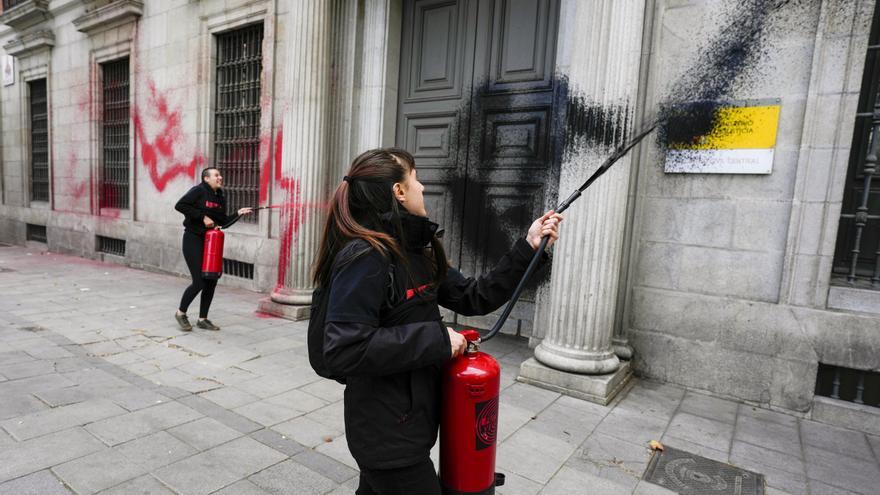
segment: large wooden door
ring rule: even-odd
[[[426,202],[430,216],[446,229],[444,240],[451,259],[468,275],[487,271],[550,203],[558,181],[558,164],[554,161],[553,74],[558,9],[557,0],[416,0],[405,2],[401,58],[399,111],[396,141],[415,155],[419,178],[426,186]],[[529,291],[506,327],[505,332],[529,334],[532,317],[534,294]],[[467,318],[458,316],[457,323],[485,328],[495,322],[495,317]]]

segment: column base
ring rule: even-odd
[[[282,287],[283,288],[277,288],[271,292],[270,297],[276,303],[291,305],[311,305],[312,299],[313,289],[294,289]]]
[[[628,343],[627,339],[623,339],[614,338],[612,341],[612,349],[619,359],[624,360],[631,360],[633,356],[633,348]]]
[[[310,311],[311,307],[308,305],[298,305],[282,304],[274,301],[270,298],[265,298],[260,300],[258,307],[258,311],[294,321],[308,320],[310,316]]]
[[[621,362],[619,368],[612,373],[601,375],[590,375],[576,374],[553,369],[542,364],[533,357],[522,363],[517,381],[558,392],[577,398],[604,405],[610,403],[618,393],[622,390],[632,377],[632,372],[628,361]]]

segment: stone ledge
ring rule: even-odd
[[[142,16],[143,10],[143,2],[136,0],[119,0],[89,12],[75,19],[73,23],[77,30],[90,36],[123,24],[133,21]]]
[[[258,307],[258,311],[279,317],[295,321],[307,320],[310,316],[310,306],[302,305],[295,305],[281,304],[274,301],[268,297],[260,300]]]
[[[837,286],[833,285],[829,288],[828,303],[828,308],[848,311],[852,311],[880,315],[880,290],[865,289],[861,288]]]
[[[49,0],[29,0],[18,5],[4,12],[0,16],[0,22],[11,27],[16,30],[22,30],[52,18],[52,16],[49,11]]]
[[[821,396],[815,396],[813,400],[813,407],[811,413],[811,419],[836,426],[847,428],[875,435],[880,435],[880,408],[852,403]]]
[[[44,49],[48,49],[54,46],[55,42],[54,34],[48,30],[42,30],[33,32],[11,40],[3,46],[4,50],[9,54],[15,57],[20,58],[28,55],[34,52]]]
[[[586,375],[570,373],[554,369],[541,364],[535,358],[531,358],[522,363],[517,381],[558,392],[577,398],[604,405],[609,404],[626,385],[632,377],[632,373],[629,362],[623,361],[618,369],[613,373],[602,375]]]

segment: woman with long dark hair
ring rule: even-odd
[[[176,204],[174,208],[185,216],[183,224],[185,228],[182,243],[183,254],[192,278],[192,283],[185,289],[178,309],[174,315],[182,331],[192,331],[192,326],[186,314],[189,306],[196,296],[201,292],[199,318],[196,325],[200,328],[215,331],[220,329],[207,318],[217,282],[217,279],[203,279],[201,270],[204,246],[204,237],[207,230],[231,224],[240,216],[252,213],[253,209],[249,207],[241,208],[232,217],[226,214],[226,200],[222,190],[223,177],[217,168],[209,167],[201,171],[202,182],[191,188]]]
[[[532,224],[525,239],[520,239],[491,272],[477,279],[467,278],[449,265],[438,232],[438,225],[429,220],[424,204],[423,185],[417,180],[414,159],[407,151],[392,148],[367,151],[356,158],[332,197],[329,216],[315,265],[314,280],[321,293],[328,297],[324,325],[324,364],[329,372],[346,383],[344,398],[344,422],[349,449],[361,470],[358,495],[441,494],[440,484],[429,454],[437,438],[440,416],[440,376],[443,363],[464,352],[467,343],[461,335],[442,324],[439,305],[465,315],[487,314],[507,302],[544,235],[556,242],[561,216],[550,211]]]

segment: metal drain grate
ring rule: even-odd
[[[671,490],[681,495],[764,495],[764,475],[745,470],[684,451],[666,446],[663,451],[655,451],[644,474],[643,479]]]

